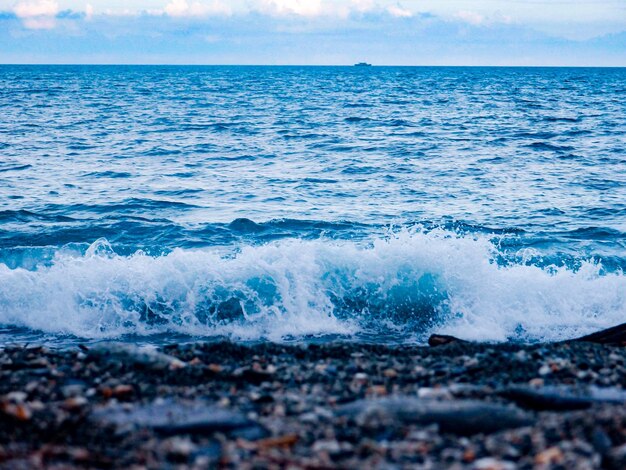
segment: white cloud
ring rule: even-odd
[[[94,12],[94,9],[92,5],[90,4],[86,4],[85,9],[85,16],[87,20],[91,20],[93,16]]]
[[[396,5],[388,6],[387,10],[389,14],[395,17],[400,18],[408,18],[413,16],[413,13],[409,10],[404,8],[399,4]]]
[[[473,11],[462,10],[455,15],[458,19],[462,21],[470,24],[476,26],[484,24],[486,20],[485,16]]]
[[[511,17],[503,14],[499,11],[496,11],[489,15],[481,14],[474,11],[463,10],[458,12],[454,16],[456,19],[475,26],[490,25],[501,23],[509,24],[513,21]]]
[[[215,15],[228,15],[232,14],[232,10],[228,4],[224,2],[216,0],[209,3],[197,1],[189,2],[185,0],[172,0],[164,7],[164,12],[171,17],[191,17]]]
[[[279,15],[289,15],[306,16],[310,17],[319,15],[323,12],[321,0],[263,0],[261,7],[262,10],[269,13]]]
[[[332,0],[257,0],[250,2],[250,5],[258,3],[258,10],[266,14],[277,16],[286,16],[291,15],[308,17],[325,16],[331,17],[346,18],[354,13],[387,13],[392,16],[398,18],[408,18],[414,16],[414,12],[410,9],[403,6],[398,2],[394,4],[390,4],[391,2],[383,0],[346,0],[342,1]]]
[[[351,10],[359,12],[366,12],[375,9],[377,6],[373,0],[351,0],[350,4],[348,8]]]
[[[25,1],[20,1],[15,5],[13,10],[16,16],[22,20],[24,26],[29,29],[51,29],[55,27],[56,23],[56,16],[59,11],[58,3],[54,0],[27,0]]]

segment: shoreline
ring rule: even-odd
[[[453,342],[438,347],[344,343],[285,345],[270,343],[243,346],[231,342],[170,345],[151,351],[128,344],[110,343],[63,350],[34,346],[1,348],[0,355],[0,468],[216,468],[465,468],[488,469],[529,468],[622,468],[626,465],[626,348],[585,342],[521,345]]]

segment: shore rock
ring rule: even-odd
[[[470,400],[445,400],[425,399],[403,396],[378,399],[370,399],[362,400],[343,406],[338,410],[338,414],[353,418],[361,424],[383,423],[395,420],[399,420],[406,423],[426,425],[437,424],[442,432],[463,435],[469,435],[481,433],[491,433],[505,429],[520,427],[533,424],[533,416],[513,406]]]
[[[263,437],[264,432],[259,424],[248,419],[243,414],[216,407],[200,401],[188,402],[173,402],[168,400],[150,404],[130,407],[117,405],[104,407],[94,412],[92,417],[97,422],[104,424],[111,424],[120,430],[127,431],[138,428],[149,428],[163,435],[194,434],[211,434],[217,432],[231,433],[238,430],[255,431],[259,437]]]
[[[537,410],[552,410],[556,411],[584,409],[588,408],[595,404],[603,403],[618,404],[626,404],[626,391],[618,388],[603,388],[592,386],[588,387],[584,386],[573,387],[569,386],[544,386],[540,387],[522,386],[512,386],[503,391],[501,395],[512,400],[522,407]]]
[[[87,348],[87,354],[91,357],[101,360],[113,360],[132,365],[143,367],[154,370],[177,369],[185,367],[186,363],[176,358],[149,348],[143,348],[127,343],[104,342],[93,345]]]

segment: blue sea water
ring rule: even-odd
[[[483,341],[540,341],[563,339],[626,321],[626,69],[566,68],[17,66],[0,66],[0,342],[45,341],[59,344],[108,338],[161,342],[228,337],[239,341],[348,340],[421,343],[434,330]]]

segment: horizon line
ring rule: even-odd
[[[370,64],[366,67],[359,67],[355,64],[244,64],[212,63],[144,63],[140,62],[134,63],[126,63],[122,62],[116,63],[91,63],[69,62],[50,63],[44,62],[0,62],[0,66],[159,66],[172,67],[176,66],[183,67],[321,67],[336,67],[363,68],[367,69],[379,67],[403,67],[407,68],[430,67],[432,68],[437,67],[443,68],[447,67],[470,68],[626,68],[626,65],[541,65],[537,64],[525,65],[504,65],[450,64],[446,65],[438,64]]]

